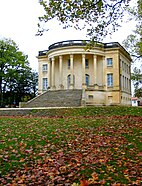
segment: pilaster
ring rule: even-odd
[[[86,87],[85,74],[85,54],[82,54],[82,89],[85,89]]]
[[[51,85],[51,63],[49,59],[48,60],[48,86],[50,89]]]
[[[55,84],[55,58],[54,57],[51,59],[52,63],[52,70],[51,68],[52,74],[52,90],[55,90],[56,89]]]
[[[95,54],[93,57],[93,64],[94,78],[94,84],[96,87],[97,83],[97,56]]]
[[[59,56],[59,79],[60,83],[59,81],[59,87],[60,89],[64,89],[63,82],[63,57],[61,56]]]
[[[71,76],[70,89],[73,89],[74,87],[74,70],[73,67],[74,69],[73,65],[74,67],[73,62],[73,54],[70,54],[70,70]]]

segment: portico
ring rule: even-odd
[[[98,74],[97,71],[97,63],[101,63],[101,65],[99,68],[103,73],[104,57],[105,56],[98,56],[98,58],[96,54],[85,54],[83,53],[79,54],[73,53],[75,54],[63,55],[55,56],[51,58],[48,58],[48,86],[49,86],[51,90],[68,89],[85,89],[90,86],[92,87],[98,85],[97,78]],[[80,72],[77,71],[78,67],[80,70]],[[101,73],[99,76],[101,77],[102,75]],[[97,62],[97,58],[99,59]]]

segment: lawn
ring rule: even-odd
[[[41,110],[32,110],[28,116],[18,117],[0,117],[0,186],[67,186],[83,186],[104,185],[117,186],[142,185],[142,108],[134,107],[92,107],[88,108],[79,108],[73,109],[69,108],[63,109]]]

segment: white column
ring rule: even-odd
[[[85,89],[86,88],[85,75],[85,54],[82,54],[82,89]]]
[[[62,56],[59,56],[59,79],[60,77],[59,82],[60,80],[59,87],[61,89],[63,89],[63,77],[62,76],[63,72],[62,67],[63,69],[62,64]]]
[[[52,61],[52,71],[51,69],[52,73],[52,88],[54,91],[55,87],[55,58],[53,56]]]
[[[95,54],[93,57],[93,62],[94,76],[94,85],[97,85],[97,56]]]
[[[51,62],[49,58],[48,61],[48,87],[51,88]]]
[[[74,76],[73,71],[73,55],[71,53],[70,58],[70,68],[71,76],[70,89],[73,89],[74,87],[73,74]]]

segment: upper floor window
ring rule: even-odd
[[[107,86],[109,87],[113,86],[113,74],[107,74]]]
[[[85,81],[87,86],[89,86],[89,75],[87,73],[85,76]]]
[[[112,66],[113,64],[113,59],[111,58],[107,58],[107,66]]]
[[[128,74],[129,74],[131,70],[130,71],[130,66],[128,64]]]
[[[119,59],[120,68],[122,68],[122,61],[123,60]]]
[[[122,70],[124,70],[124,61],[122,61]]]
[[[120,75],[120,87],[122,87],[122,75]]]
[[[43,78],[43,90],[47,90],[48,86],[48,79],[47,78]]]
[[[43,71],[47,71],[48,69],[48,65],[47,64],[43,64],[42,69]]]
[[[70,68],[71,62],[70,64],[70,59],[68,59],[68,68]]]
[[[89,60],[87,59],[85,59],[85,68],[89,68]]]

